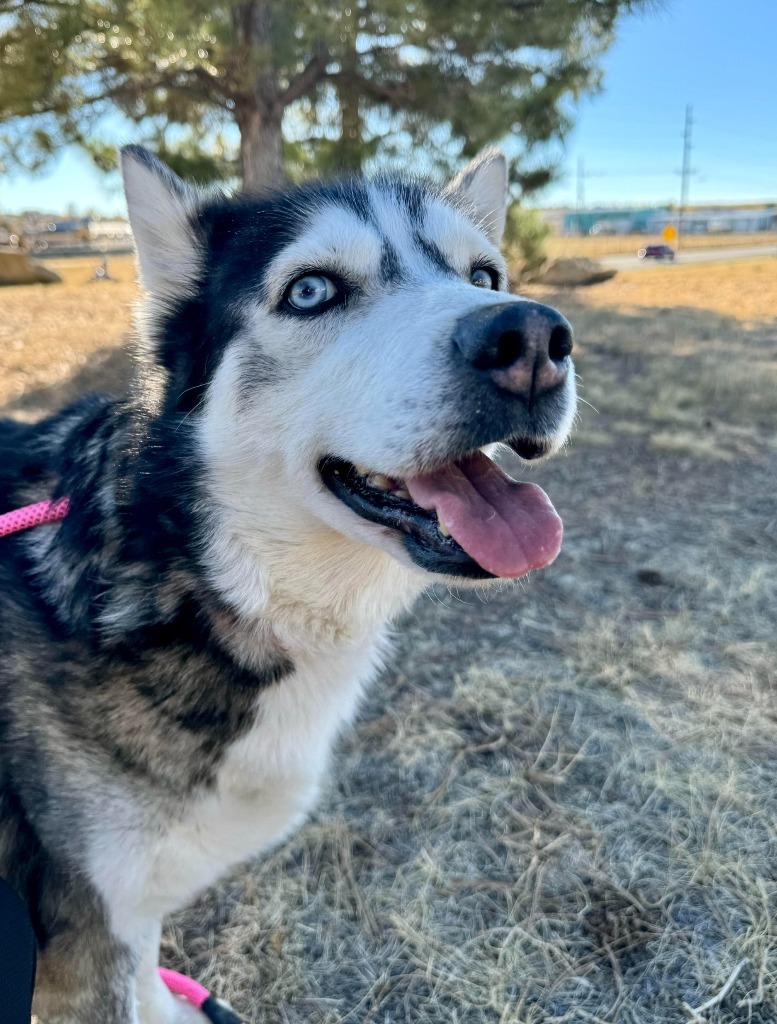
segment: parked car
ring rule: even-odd
[[[674,250],[669,246],[665,244],[655,244],[639,249],[637,254],[639,259],[649,258],[673,260],[675,255]]]

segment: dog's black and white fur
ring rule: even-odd
[[[462,583],[491,578],[401,487],[404,479],[510,438],[525,455],[547,454],[565,441],[574,415],[574,385],[566,348],[556,354],[560,370],[553,386],[525,397],[496,387],[450,340],[464,317],[514,309],[498,244],[505,223],[506,165],[500,153],[486,152],[445,189],[391,178],[311,184],[273,196],[199,196],[141,148],[124,151],[125,184],[145,297],[138,313],[138,372],[127,401],[93,396],[35,426],[0,420],[0,512],[64,494],[72,500],[67,519],[0,540],[0,870],[27,902],[41,949],[35,1008],[44,1024],[169,1024],[199,1017],[169,994],[156,976],[161,920],[237,863],[277,842],[303,820],[316,795],[332,744],[381,660],[388,622],[434,579]]]

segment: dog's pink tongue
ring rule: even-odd
[[[560,551],[563,529],[562,522],[544,491],[538,485],[514,482],[485,454],[479,452],[436,471],[406,479],[405,484],[413,500],[423,508],[436,510],[459,545],[485,570],[495,576],[513,578],[550,564]]]

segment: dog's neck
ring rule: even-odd
[[[285,649],[325,650],[335,646],[361,644],[378,634],[389,620],[406,608],[424,587],[420,574],[402,565],[383,550],[345,537],[323,523],[290,512],[284,519],[272,521],[260,510],[231,507],[214,499],[211,509],[207,559],[210,583],[225,602],[235,609],[245,623],[271,631]]]

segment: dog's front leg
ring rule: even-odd
[[[172,994],[163,983],[157,971],[161,931],[161,927],[157,925],[149,929],[143,939],[136,975],[136,985],[138,1016],[138,1024],[203,1024],[203,1015],[190,1004]]]
[[[137,962],[132,950],[99,927],[86,932],[64,930],[51,938],[39,955],[33,1006],[33,1010],[42,1024],[139,1024],[135,986],[135,966]]]

